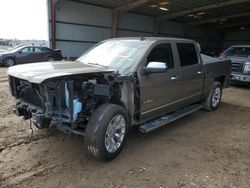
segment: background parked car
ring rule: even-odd
[[[5,52],[1,52],[0,55],[0,65],[9,67],[18,64],[30,63],[34,62],[51,61],[61,61],[62,59],[62,57],[61,50],[55,49],[56,50],[47,47],[39,46],[19,46],[14,48],[13,48]]]
[[[249,86],[250,86],[250,45],[236,45],[227,49],[221,54],[220,58],[226,58],[231,59],[232,63],[232,68],[231,81],[233,84],[238,83],[245,84]]]

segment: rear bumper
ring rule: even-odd
[[[231,75],[231,79],[232,81],[243,82],[250,82],[250,75],[248,75],[237,73],[232,73]]]

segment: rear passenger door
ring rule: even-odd
[[[204,75],[204,67],[200,59],[200,56],[198,55],[199,51],[198,47],[195,43],[191,43],[179,42],[181,43],[176,43],[176,50],[178,55],[180,70],[179,68],[180,73],[178,78],[179,80],[179,86],[182,90],[181,95],[183,105],[187,105],[196,101],[200,100],[202,93],[203,89]]]
[[[34,47],[35,57],[36,60],[34,61],[40,62],[45,60],[46,58],[46,52],[44,52],[42,47]]]

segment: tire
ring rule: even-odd
[[[15,61],[13,58],[5,58],[4,60],[4,64],[6,67],[10,67],[15,65],[16,62]]]
[[[122,149],[128,132],[129,126],[129,119],[126,110],[122,107],[118,105],[114,104],[104,104],[97,108],[91,117],[87,125],[86,130],[85,141],[88,152],[91,156],[97,160],[108,161],[113,159],[118,156]],[[120,129],[114,129],[119,127],[116,125],[120,125]],[[113,148],[111,147],[110,143],[113,143]],[[119,139],[115,134],[120,135]]]
[[[204,108],[209,111],[215,111],[219,106],[221,101],[222,93],[222,87],[220,82],[214,82],[210,92],[204,104]]]

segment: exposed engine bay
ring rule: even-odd
[[[118,76],[114,73],[98,73],[94,74],[77,75],[51,79],[43,82],[41,84],[33,83],[12,76],[8,77],[12,95],[18,100],[14,108],[14,112],[19,116],[23,116],[26,120],[31,118],[35,126],[40,129],[49,127],[55,125],[59,129],[66,133],[74,133],[83,135],[89,118],[97,107],[105,103],[112,103],[124,106],[128,111],[131,121],[133,121],[134,113],[139,107],[139,102],[137,102],[139,97],[139,90],[135,88],[137,79],[133,76]]]

